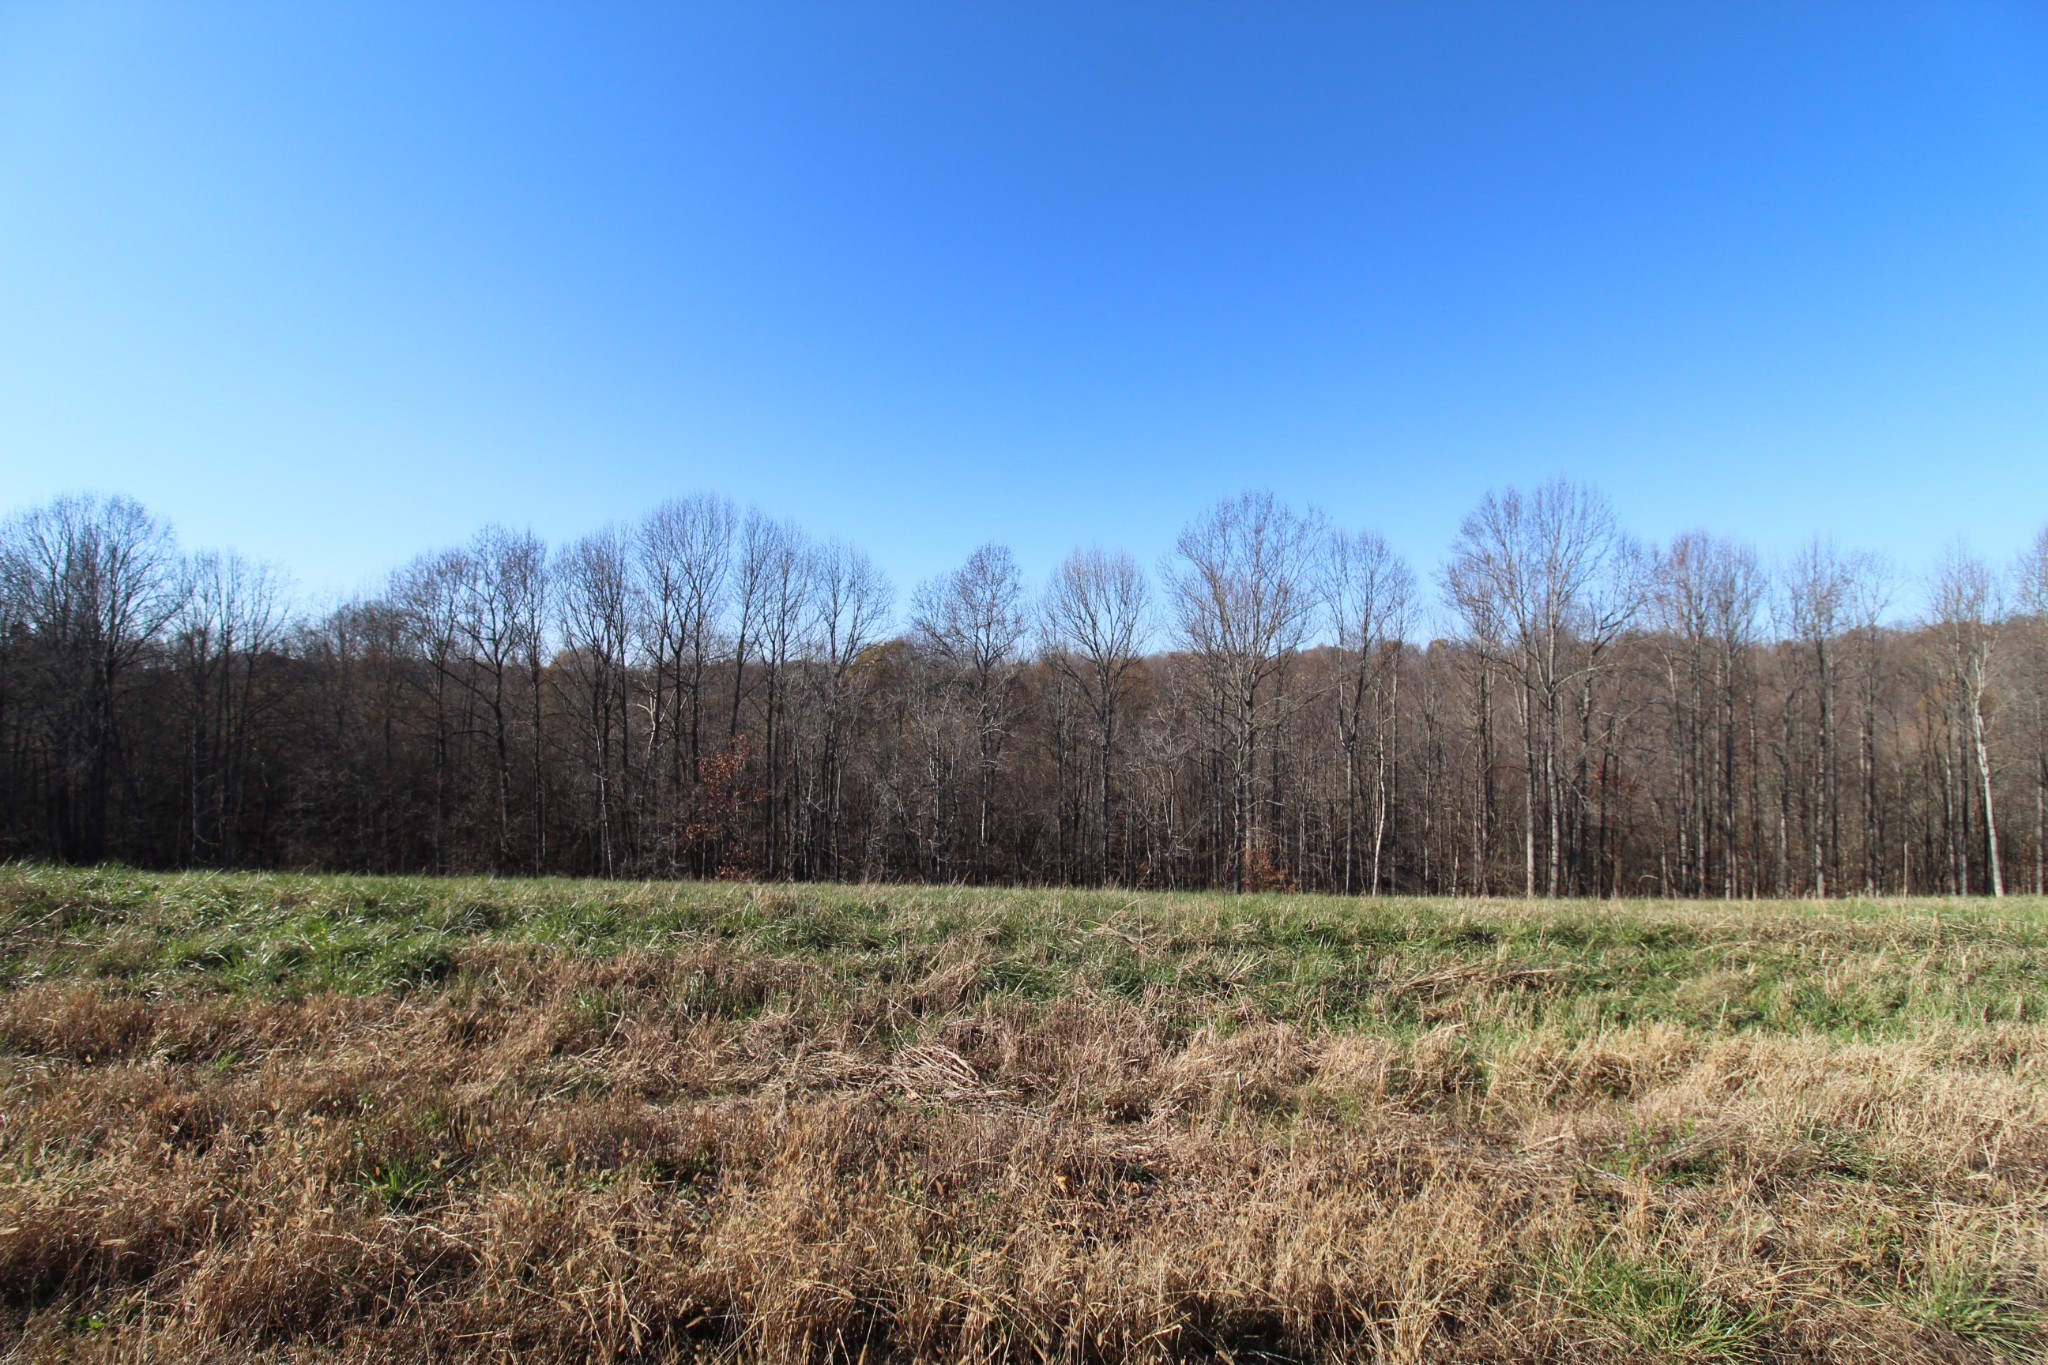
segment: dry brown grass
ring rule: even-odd
[[[914,980],[853,982],[816,961],[709,942],[594,957],[547,947],[475,942],[436,989],[276,998],[45,979],[0,994],[0,1307],[24,1357],[78,1359],[799,1359],[1970,1360],[2033,1355],[2048,1294],[2048,1110],[2042,1024],[1935,1025],[1881,1040],[1677,1026],[1485,1028],[1510,1002],[1554,987],[1533,968],[1432,965],[1388,986],[1429,1007],[1421,1027],[1382,1033],[1301,1023],[1245,1003],[1190,1025],[1165,995],[1125,1000],[1085,987],[1040,1000],[974,992],[974,951],[938,954]]]

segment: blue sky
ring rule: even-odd
[[[104,5],[0,0],[0,512],[76,488],[130,493],[173,521],[189,546],[231,546],[284,565],[310,593],[341,592],[494,519],[560,539],[707,487],[865,545],[904,590],[988,540],[1007,541],[1034,576],[1077,543],[1119,545],[1154,564],[1189,517],[1219,496],[1259,486],[1383,532],[1426,573],[1485,489],[1564,475],[1598,484],[1645,537],[1703,525],[1781,552],[1817,532],[1921,566],[1954,536],[2003,558],[2048,521],[2048,5],[1994,4],[1049,3]]]

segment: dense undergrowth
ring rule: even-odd
[[[2048,1345],[2047,909],[2040,902],[1580,903],[1372,900],[1057,891],[190,875],[0,868],[0,1326],[33,1358],[982,1358],[1916,1360],[2037,1358]]]

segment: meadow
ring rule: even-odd
[[[2039,1359],[2048,1341],[2048,909],[2042,901],[1546,902],[895,887],[162,874],[0,866],[0,1353],[60,1360],[1431,1360],[1930,1361]]]

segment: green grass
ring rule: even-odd
[[[436,988],[462,976],[466,954],[494,945],[547,945],[584,955],[720,946],[804,972],[808,999],[917,981],[949,963],[960,966],[963,995],[1048,1000],[1076,991],[1148,1003],[1192,1027],[1252,1015],[1315,1027],[1411,1035],[1453,1020],[1479,1032],[1547,1028],[1575,1036],[1655,1022],[1718,1033],[1807,1033],[1881,1041],[1933,1028],[2039,1020],[2048,911],[2041,901],[1551,902],[888,887],[149,873],[20,865],[0,869],[0,990],[46,979],[94,980],[119,990],[274,997]],[[775,1005],[774,988],[726,1001],[708,984],[699,1008],[758,1011]]]
[[[1579,1310],[1617,1330],[1657,1358],[1668,1361],[1733,1362],[1752,1359],[1754,1344],[1767,1326],[1763,1316],[1731,1306],[1677,1269],[1643,1263],[1602,1249],[1575,1265],[1565,1284],[1565,1296]]]

